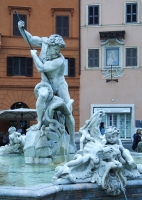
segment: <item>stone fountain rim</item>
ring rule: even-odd
[[[23,197],[24,198],[32,198],[37,199],[50,196],[54,194],[56,194],[62,191],[63,192],[82,190],[90,190],[94,189],[98,190],[102,190],[97,184],[91,183],[85,183],[73,184],[59,185],[55,185],[51,183],[47,183],[49,184],[40,184],[28,187],[23,187],[5,186],[0,186],[0,197],[17,197],[19,199]],[[138,187],[142,187],[142,176],[138,177],[140,178],[130,179],[127,182],[127,184],[126,189],[132,187],[134,187],[134,185]]]

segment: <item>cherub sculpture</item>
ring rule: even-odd
[[[121,142],[119,135],[119,130],[115,127],[109,126],[111,127],[106,128],[105,134],[105,138],[100,136],[98,132],[98,127],[99,123],[104,115],[104,111],[96,111],[92,116],[80,130],[83,136],[82,137],[80,147],[82,152],[81,154],[79,150],[76,154],[73,160],[70,161],[61,166],[58,166],[55,170],[55,175],[53,178],[53,183],[60,184],[88,182],[96,183],[104,189],[106,190],[107,194],[114,196],[115,195],[119,195],[124,189],[126,185],[126,177],[136,177],[140,176],[137,166],[133,159],[128,150],[124,148]],[[86,144],[85,142],[84,148],[82,142],[87,139]]]
[[[16,128],[15,127],[11,127],[8,129],[9,135],[9,142],[10,140],[9,144],[13,152],[15,152],[19,153],[23,152],[23,148],[25,143],[25,135],[21,135],[20,133],[16,132]]]
[[[15,127],[11,127],[8,129],[9,135],[9,144],[4,146],[0,147],[0,155],[7,154],[9,154],[14,153],[19,154],[23,153],[23,149],[25,144],[25,140],[26,136],[24,135],[19,134],[21,133],[16,132],[16,128]]]

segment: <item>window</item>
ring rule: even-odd
[[[21,36],[21,34],[18,28],[18,20],[19,22],[17,15],[15,14],[13,14],[13,36]],[[25,26],[24,29],[27,29],[27,16],[23,14],[19,14],[20,19],[25,22]]]
[[[10,109],[11,109],[14,110],[12,109],[24,108],[28,108],[28,107],[25,103],[21,102],[17,102],[13,104]]]
[[[91,114],[99,110],[103,110],[105,113],[105,115],[102,120],[104,122],[105,126],[105,128],[111,126],[115,126],[118,130],[119,128],[120,138],[126,140],[132,139],[130,138],[133,137],[133,132],[135,131],[134,124],[134,104],[91,104]]]
[[[72,37],[72,31],[71,31],[73,28],[73,24],[74,8],[62,8],[56,7],[58,8],[51,8],[52,18],[53,16],[53,21],[54,25],[53,32],[58,34],[62,36],[63,37]]]
[[[126,66],[137,66],[137,48],[126,48]]]
[[[99,67],[99,49],[88,49],[88,68],[97,67]]]
[[[69,37],[69,16],[56,16],[56,34],[58,34],[62,36],[63,37]]]
[[[106,127],[109,126],[114,126],[118,128],[119,130],[121,140],[122,139],[130,139],[131,137],[131,114],[124,114],[112,113],[110,114],[106,114]]]
[[[75,77],[75,58],[65,58],[65,65],[64,76]]]
[[[100,17],[99,9],[99,5],[91,5],[93,6],[88,6],[88,25],[98,25],[100,22],[99,15]]]
[[[21,36],[21,35],[18,28],[18,20],[19,22],[17,15],[15,13],[16,10],[21,20],[25,22],[25,27],[23,27],[27,30],[29,28],[28,25],[29,17],[31,14],[31,12],[32,8],[28,6],[29,7],[25,6],[24,7],[22,6],[8,6],[8,8],[11,20],[10,34],[13,36]]]
[[[33,71],[32,62],[32,58],[20,57],[7,57],[7,76],[32,76]]]
[[[138,7],[137,3],[126,3],[126,23],[134,23],[138,22],[138,18],[137,20],[138,16]]]

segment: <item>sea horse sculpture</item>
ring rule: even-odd
[[[128,150],[123,147],[119,137],[119,130],[115,127],[109,126],[111,127],[106,128],[105,137],[102,137],[98,130],[98,125],[101,121],[104,113],[102,110],[95,112],[89,120],[87,120],[85,124],[80,130],[85,137],[84,137],[87,141],[83,148],[82,139],[80,140],[81,144],[80,145],[81,149],[78,151],[74,157],[74,159],[68,162],[63,165],[56,167],[55,171],[55,175],[52,181],[55,184],[63,184],[74,183],[89,182],[96,183],[100,186],[105,190],[107,194],[112,195],[119,195],[124,189],[126,185],[126,177],[135,177],[140,176],[137,166],[133,159]],[[82,132],[85,131],[85,133]]]

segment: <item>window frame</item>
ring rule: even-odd
[[[7,67],[6,74],[9,78],[9,76],[14,77],[33,77],[33,59],[31,57],[17,56],[7,56]],[[20,58],[18,59],[23,58],[25,58],[25,75],[19,74],[14,74],[14,58]],[[30,64],[32,65],[27,65],[30,63],[28,62],[32,62]],[[10,69],[11,67],[11,71],[9,71]],[[29,70],[30,68],[30,72],[29,74]],[[20,61],[21,60],[17,61],[20,62]]]
[[[10,35],[13,37],[21,37],[23,36],[19,36],[13,35],[13,14],[15,14],[15,9],[19,15],[26,15],[27,20],[27,24],[26,28],[28,31],[30,26],[29,22],[30,20],[29,19],[31,12],[31,7],[26,7],[12,6],[8,6],[10,17]]]
[[[127,113],[129,114],[130,112],[131,116],[131,139],[133,138],[133,134],[135,131],[135,105],[133,104],[91,104],[90,111],[90,116],[92,116],[93,115],[95,111],[99,110],[103,110],[106,113],[117,113],[120,114],[118,113],[122,114]],[[122,140],[126,140],[124,139],[122,138]],[[130,138],[127,139],[130,140]]]
[[[86,51],[86,59],[87,57],[86,62],[86,69],[91,70],[91,69],[96,70],[100,69],[101,63],[100,64],[101,60],[101,54],[100,56],[101,53],[100,48],[87,48]],[[99,61],[99,66],[97,67],[89,67],[88,64],[89,66],[88,60],[89,62],[88,54],[88,50],[90,50],[91,49],[98,50],[99,52],[99,59],[98,57]]]
[[[139,6],[139,2],[137,1],[130,1],[132,2],[129,1],[127,2],[125,2],[124,7],[124,24],[129,24],[127,25],[131,24],[135,24],[140,23],[139,20],[139,8],[140,10]],[[126,22],[127,18],[127,12],[126,11],[128,3],[129,4],[133,5],[131,4],[137,4],[137,14],[136,12],[137,21],[135,22]]]
[[[58,34],[62,36],[64,38],[69,38],[70,22],[70,18],[67,14],[67,16],[63,15],[64,16],[60,15],[56,15],[56,34]],[[61,27],[61,34],[57,33],[57,17],[61,17],[62,19],[62,26],[63,24],[63,17],[68,17],[68,30],[67,28],[68,32],[68,35],[67,36],[63,35],[62,34],[63,30],[64,32],[65,27]]]
[[[16,76],[25,76],[26,74],[26,58],[24,57],[13,57],[13,75]],[[24,75],[22,72],[22,59],[24,63]],[[17,74],[14,72],[19,72]],[[17,67],[16,65],[17,63]]]
[[[139,47],[130,46],[128,47],[124,47],[124,68],[139,68]],[[127,48],[133,49],[131,48],[136,48],[137,50],[137,66],[126,66],[126,49],[129,49]]]
[[[18,33],[19,35],[14,34],[14,28],[17,27],[18,30],[18,20],[17,22],[17,26],[15,26],[14,25],[14,15],[17,17],[15,13],[13,13],[12,16],[13,20],[12,18],[13,22],[12,27],[13,25],[12,30],[12,35],[15,37],[22,37],[21,32],[20,34],[20,30]],[[27,29],[27,16],[28,15],[24,14],[19,13],[19,16],[22,21],[21,17],[22,19],[21,15],[25,16],[26,22],[25,21],[25,26],[24,27],[26,31]],[[24,20],[23,19],[23,21],[24,21]]]
[[[52,27],[53,30],[51,31],[54,33],[56,33],[56,16],[69,16],[69,36],[64,38],[71,38],[72,36],[73,22],[74,8],[51,8],[53,27],[52,25],[53,29]]]
[[[101,24],[101,4],[88,4],[86,7],[86,14],[87,12],[86,18],[86,22],[87,26],[100,26]],[[89,12],[88,14],[89,10],[90,5],[91,6],[98,6],[99,8],[99,23],[97,24],[89,24]]]

